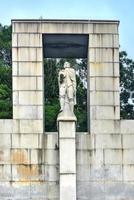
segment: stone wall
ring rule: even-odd
[[[77,199],[83,200],[87,199],[88,200],[116,200],[114,199],[124,200],[133,199],[134,193],[133,187],[134,183],[134,159],[133,155],[134,151],[134,138],[133,134],[134,132],[133,121],[122,120],[124,121],[115,121],[115,124],[111,124],[107,133],[103,123],[102,125],[104,132],[100,132],[99,127],[94,134],[90,135],[86,133],[77,133],[76,141],[77,155]],[[13,199],[11,200],[22,199],[38,199],[42,200],[47,199],[59,199],[59,170],[58,151],[57,147],[58,143],[58,133],[46,133],[41,139],[33,134],[32,136],[33,140],[29,142],[29,136],[26,134],[12,133],[11,130],[11,120],[1,120],[0,122],[3,128],[3,132],[1,133],[0,154],[0,196],[2,200]],[[117,132],[114,132],[116,127]]]
[[[120,120],[119,82],[119,48],[118,21],[82,20],[74,20],[70,21],[64,20],[12,20],[13,29],[12,40],[13,82],[13,119],[9,120],[0,120],[0,200],[59,200],[59,164],[58,137],[58,133],[44,133],[43,126],[45,119],[43,119],[43,97],[44,93],[43,76],[43,53],[42,34],[48,33],[89,34],[88,63],[88,121],[90,128],[89,132],[85,133],[77,133],[76,138],[77,170],[77,200],[133,200],[134,192],[133,186],[134,184],[134,160],[133,156],[134,148],[134,121],[130,120]]]
[[[26,200],[33,199],[45,199],[45,197],[51,199],[57,197],[58,193],[58,187],[57,183],[58,175],[58,152],[56,149],[57,138],[57,134],[51,135],[42,135],[34,131],[33,133],[28,133],[28,131],[23,131],[23,133],[18,132],[19,125],[18,125],[16,120],[0,120],[0,139],[1,137],[0,144],[0,200],[5,200],[10,199],[15,200],[20,199],[18,200],[28,199]]]
[[[80,155],[77,153],[81,161],[81,166],[80,171],[77,165],[78,179],[78,185],[77,189],[78,193],[78,199],[105,200],[103,199],[110,200],[124,200],[133,199],[134,193],[133,184],[134,186],[134,161],[133,156],[134,146],[133,135],[134,131],[133,124],[134,124],[132,120],[117,120],[113,121],[102,120],[98,121],[94,121],[92,124],[94,127],[94,132],[91,136],[87,135],[80,136],[78,141],[81,142],[83,136],[84,140],[81,144],[85,150],[81,150]]]

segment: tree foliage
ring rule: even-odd
[[[11,66],[12,62],[11,64],[12,60],[11,62],[11,26],[2,26],[0,23],[0,61],[1,59],[4,63],[5,64],[9,66]]]
[[[11,67],[10,67],[1,61],[0,62],[0,118],[12,118],[12,72]]]
[[[134,92],[134,62],[133,60],[128,58],[127,55],[128,54],[124,51],[120,52],[120,86],[121,90],[120,97],[120,104],[121,118],[124,119],[134,119],[134,98],[132,99]]]
[[[52,132],[57,130],[56,122],[57,116],[57,114],[59,110],[58,93],[58,74],[56,66],[56,60],[54,59],[45,59],[44,62],[44,84],[45,88],[44,95],[44,102],[45,106],[44,107],[45,111],[44,109],[45,129],[47,131]]]
[[[8,118],[12,118],[12,77],[11,60],[11,26],[2,26],[0,23],[0,118],[4,118],[2,119]]]

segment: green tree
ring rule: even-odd
[[[76,71],[77,88],[77,94],[76,92],[77,100],[77,104],[75,108],[75,112],[77,119],[77,131],[82,132],[86,132],[88,127],[87,126],[87,59],[79,59],[76,63],[76,67],[75,65]]]
[[[0,23],[0,118],[4,119],[7,118],[12,118],[12,76],[11,59],[11,26],[2,26]]]
[[[125,51],[121,51],[123,52],[120,52],[120,86],[121,90],[120,95],[120,104],[121,118],[124,119],[134,119],[134,102],[132,103],[130,102],[131,98],[131,93],[133,93],[134,91],[134,62],[131,58],[130,60],[127,56],[127,53]]]
[[[5,118],[9,119],[7,118],[12,118],[12,73],[11,66],[10,68],[7,64],[6,66],[1,60],[0,63],[0,118],[5,119]]]
[[[11,57],[11,36],[12,38],[11,34],[12,30],[11,31],[11,26],[2,26],[0,23],[0,61],[1,59],[4,63],[5,64],[11,66],[12,62]]]
[[[44,108],[45,130],[48,131],[55,131],[57,130],[57,126],[56,122],[57,116],[59,109],[58,92],[58,75],[56,59],[45,59],[44,62],[44,89],[45,87],[44,96],[44,104],[45,104]]]

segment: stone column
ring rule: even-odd
[[[120,118],[120,98],[119,75],[119,45],[118,24],[116,23],[114,24],[94,24],[94,34],[90,34],[89,37],[89,49],[88,53],[89,61],[89,71],[90,77],[89,81],[90,99],[90,112],[91,133],[95,132],[92,128],[92,123],[91,121],[96,120],[119,120]]]
[[[76,118],[74,117],[66,119],[64,117],[62,120],[61,116],[58,121],[59,131],[59,163],[60,167],[59,172],[60,178],[59,176],[60,182],[60,200],[76,200],[76,156],[75,139],[75,135],[76,131],[75,130]]]

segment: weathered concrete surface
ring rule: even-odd
[[[0,187],[1,188],[0,193],[0,199],[3,200],[28,200],[30,199],[35,200],[37,199],[42,200],[46,199],[45,200],[49,199],[53,200],[58,200],[58,185],[55,183],[46,184],[46,183],[35,182],[27,183],[28,182],[21,183],[17,183],[9,184],[5,182],[6,183],[1,184]]]
[[[95,200],[100,199],[118,199],[120,200],[133,199],[134,192],[133,188],[134,180],[134,159],[133,161],[134,144],[130,147],[128,143],[119,145],[115,149],[115,143],[111,144],[111,141],[117,141],[116,135],[121,139],[117,140],[123,141],[124,137],[133,136],[131,128],[131,133],[125,134],[121,132],[118,134],[111,135],[106,133],[102,136],[111,136],[106,139],[106,144],[109,140],[109,145],[100,146],[100,145],[96,146],[97,134],[90,135],[85,133],[77,134],[77,140],[76,144],[77,150],[77,166],[76,170],[77,174],[77,199],[83,199]],[[0,178],[1,182],[0,187],[1,200],[10,199],[30,199],[44,199],[42,198],[51,199],[59,199],[59,176],[58,151],[57,147],[58,141],[58,134],[54,133],[43,135],[42,140],[42,146],[37,147],[29,146],[29,148],[13,148],[9,146],[12,145],[12,135],[19,135],[19,133],[13,134],[10,133],[10,141],[6,147],[1,146],[0,161]],[[130,122],[128,121],[121,121],[124,125]],[[132,139],[130,144],[134,143]],[[5,137],[5,142],[8,140]]]

